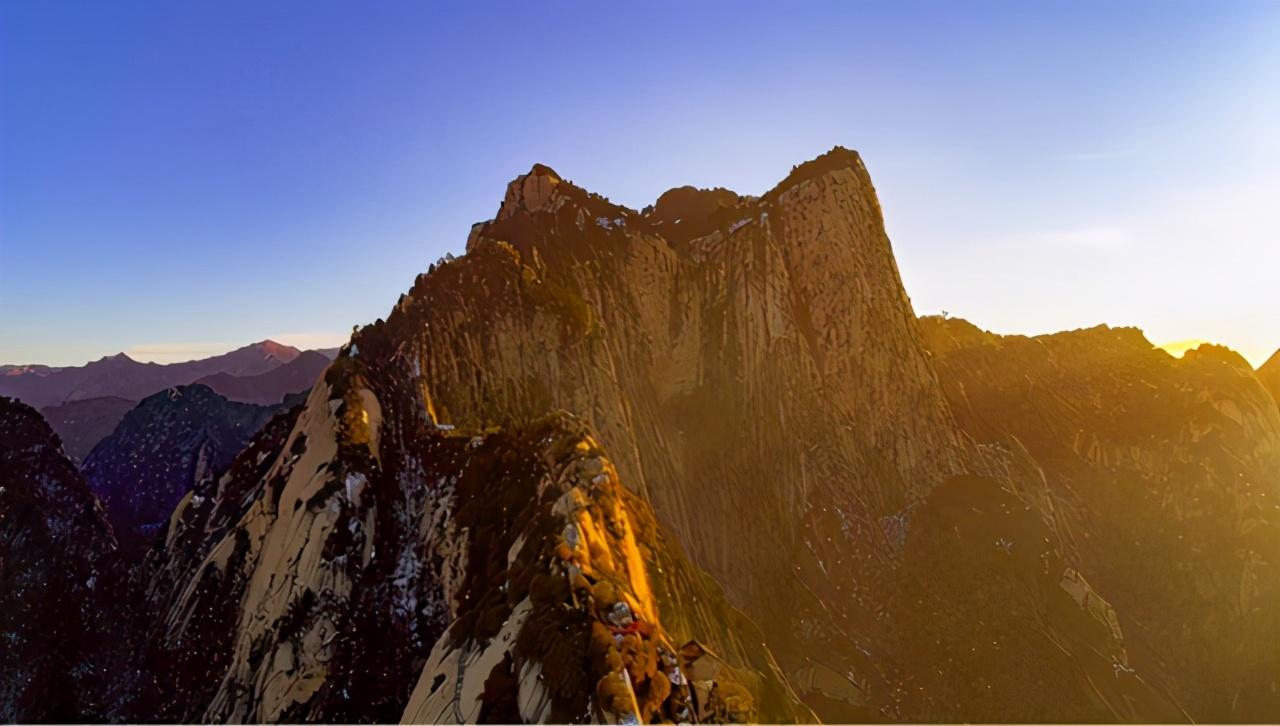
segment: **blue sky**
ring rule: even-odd
[[[507,181],[540,161],[587,188],[638,208],[681,183],[762,193],[797,163],[838,144],[861,150],[877,185],[905,283],[919,313],[948,311],[1000,332],[1043,332],[1103,323],[1140,325],[1156,343],[1208,338],[1234,346],[1257,363],[1280,344],[1280,3],[1137,2],[1001,3],[470,3],[89,3],[0,0],[0,362],[78,363],[120,350],[159,361],[204,355],[267,337],[307,345],[336,343],[352,326],[384,315],[417,274],[445,252],[460,253],[471,223],[493,216]]]

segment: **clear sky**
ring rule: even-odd
[[[734,3],[329,3],[0,2],[0,362],[72,364],[123,350],[145,359],[168,360],[208,354],[267,337],[302,345],[335,345],[356,324],[385,315],[416,274],[445,252],[461,253],[470,224],[493,216],[508,180],[540,161],[581,185],[636,208],[681,183],[762,193],[798,163],[838,144],[861,150],[877,185],[906,286],[918,313],[946,311],[998,332],[1043,332],[1103,323],[1141,326],[1157,344],[1198,338],[1224,342],[1259,363],[1280,343],[1280,2]]]

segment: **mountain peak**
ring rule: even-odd
[[[563,182],[562,178],[548,166],[536,162],[527,174],[522,175],[510,182],[498,214],[498,219],[505,219],[514,215],[521,211],[536,212],[548,208],[555,195],[555,191]]]
[[[104,356],[96,362],[105,363],[114,363],[137,362],[124,352],[121,352],[116,354],[108,356]]]
[[[1203,343],[1194,349],[1187,351],[1183,356],[1183,360],[1189,361],[1194,360],[1212,360],[1224,363],[1243,371],[1251,371],[1252,368],[1241,354],[1226,346],[1210,343]]]
[[[764,196],[768,199],[775,199],[803,182],[846,169],[851,169],[869,184],[870,180],[863,162],[858,152],[838,145],[827,152],[811,160],[802,163],[794,167],[786,178]]]
[[[266,357],[278,360],[285,363],[290,362],[301,353],[300,349],[269,339],[264,340],[245,346],[229,353],[229,355],[240,352],[250,352],[259,353]]]
[[[299,352],[298,349],[288,345],[280,343],[271,339],[266,339],[252,345],[254,347],[274,353],[291,352]]]

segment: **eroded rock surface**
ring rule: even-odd
[[[724,717],[788,720],[812,718],[789,690],[749,620],[730,609],[711,580],[695,570],[661,533],[644,503],[619,485],[615,468],[583,424],[566,415],[553,416],[520,430],[471,431],[435,426],[408,380],[387,373],[375,358],[352,348],[313,390],[304,408],[275,418],[221,481],[198,488],[177,507],[161,545],[146,562],[150,607],[159,617],[148,635],[149,709],[182,720],[418,720],[463,714],[463,719],[595,720],[671,707],[670,677],[656,670],[659,645],[668,651],[696,632],[726,663],[715,703]],[[619,642],[602,642],[597,628],[619,602],[635,617]],[[445,675],[462,701],[439,705],[438,675]]]

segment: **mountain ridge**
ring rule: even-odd
[[[122,353],[104,357],[81,366],[57,368],[44,368],[42,372],[28,372],[0,377],[0,394],[18,398],[37,408],[63,404],[82,399],[111,396],[137,400],[169,387],[191,383],[199,378],[217,373],[228,373],[234,375],[255,375],[292,361],[302,351],[266,339],[214,357],[170,364],[141,363]]]

